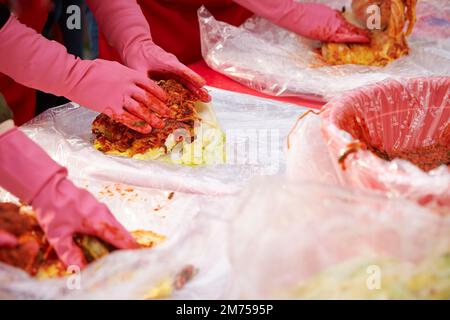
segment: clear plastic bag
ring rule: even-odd
[[[417,18],[419,22],[409,40],[411,51],[409,55],[395,61],[384,67],[373,67],[354,65],[322,66],[313,50],[318,47],[319,43],[296,35],[275,25],[268,21],[258,17],[252,17],[238,28],[216,20],[204,7],[199,9],[199,17],[203,57],[210,67],[253,89],[272,95],[301,96],[311,99],[327,100],[351,89],[389,78],[436,75],[450,75],[450,39],[447,32],[450,21],[448,14],[450,7],[449,2],[445,0],[418,1]],[[338,9],[345,5],[349,8],[350,0],[330,0],[322,2]]]
[[[420,161],[430,161],[425,156],[433,160],[441,155],[446,156],[450,142],[450,77],[431,77],[429,78],[415,78],[399,82],[390,80],[374,85],[358,89],[341,98],[330,101],[324,108],[321,117],[323,121],[322,132],[338,177],[344,185],[382,191],[392,196],[401,196],[434,208],[444,214],[450,214],[450,168],[446,164],[426,172],[409,161],[397,158],[388,162],[367,149],[371,146],[383,154],[393,155],[403,153],[407,154],[419,153]],[[433,153],[435,146],[441,146],[439,153]]]
[[[373,298],[393,298],[430,297],[435,293],[424,289],[435,288],[445,284],[440,293],[449,296],[450,290],[448,275],[450,268],[450,258],[445,266],[439,265],[440,275],[444,274],[444,278],[437,279],[433,268],[426,268],[426,277],[417,279],[407,273],[425,262],[433,262],[435,258],[448,257],[450,249],[450,219],[433,214],[427,209],[405,200],[388,198],[383,195],[304,181],[292,181],[278,177],[261,177],[255,179],[241,195],[234,212],[230,233],[230,248],[234,283],[232,293],[234,298],[256,299],[301,298],[311,297],[313,293],[320,293],[317,297],[326,299],[344,297],[358,299]],[[387,284],[393,270],[389,266],[384,268],[386,259],[390,261],[399,261],[394,274],[408,279],[406,283],[407,291],[400,295]],[[381,287],[378,291],[366,285],[366,280],[370,279],[371,273],[365,271],[374,266],[379,266],[381,274]],[[345,277],[360,276],[352,273],[353,268],[342,270],[342,264],[358,261],[358,270],[362,273],[364,281],[348,282]],[[320,279],[305,291],[295,290],[303,284],[316,279]],[[323,282],[319,276],[325,270],[329,276]],[[402,286],[401,277],[394,285]]]
[[[333,185],[339,185],[339,179],[331,158],[328,152],[326,143],[321,134],[321,121],[320,116],[311,110],[304,113],[298,120],[296,124],[292,129],[288,137],[288,148],[286,158],[287,163],[286,172],[286,176],[294,180],[300,180],[311,181]]]

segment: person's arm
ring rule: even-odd
[[[86,263],[83,253],[73,240],[74,234],[79,233],[98,237],[120,249],[130,249],[139,247],[134,239],[114,217],[106,206],[95,199],[88,191],[76,187],[67,177],[67,170],[54,161],[35,143],[17,128],[13,127],[0,135],[0,186],[33,207],[40,225],[44,231],[49,242],[65,266],[76,265],[83,268]],[[6,245],[14,245],[13,238],[4,232],[0,239]]]
[[[174,55],[167,52],[155,44],[152,40],[150,28],[142,11],[136,0],[117,0],[113,1],[95,0],[86,0],[106,38],[111,46],[117,50],[124,64],[131,68],[148,73],[152,77],[163,79],[172,78],[181,82],[193,92],[197,94],[200,100],[207,102],[210,98],[206,90],[202,88],[205,84],[204,79],[180,62]]]
[[[1,93],[0,96],[0,137],[4,133],[14,128],[13,115]],[[0,229],[0,248],[12,248],[18,246],[18,239],[14,235],[10,233],[5,230]],[[0,4],[0,25],[2,21],[2,7],[1,9],[2,4]]]
[[[138,247],[129,233],[116,221],[106,206],[100,203],[87,191],[76,187],[67,179],[67,170],[56,163],[35,143],[15,127],[12,119],[13,115],[2,96],[0,94],[0,186],[25,202],[31,204],[36,211],[37,218],[49,241],[61,260],[67,265],[76,265],[83,267],[86,262],[82,253],[72,240],[74,233],[83,233],[96,236],[119,248],[125,249]],[[14,247],[17,243],[17,239],[12,234],[0,229],[0,247]]]
[[[271,21],[279,26],[301,35],[312,39],[330,42],[368,42],[369,39],[366,31],[356,27],[345,21],[338,11],[332,9],[326,5],[315,3],[302,3],[292,0],[233,0],[237,3],[259,16]]]
[[[143,133],[149,133],[153,127],[161,128],[164,124],[158,116],[167,117],[172,116],[168,108],[163,102],[166,98],[165,92],[143,73],[128,68],[118,63],[99,59],[91,61],[83,60],[67,53],[65,47],[54,41],[50,41],[19,22],[14,16],[10,16],[7,21],[0,30],[0,72],[10,77],[20,84],[59,96],[63,96],[83,106],[106,114],[115,120]]]
[[[78,232],[98,237],[118,248],[125,249],[137,248],[137,244],[130,234],[116,220],[105,205],[101,204],[88,192],[73,185],[67,178],[67,170],[56,163],[37,145],[18,129],[14,125],[13,114],[0,94],[0,186],[25,202],[31,204],[36,211],[37,218],[49,241],[61,260],[67,265],[76,265],[83,267],[86,263],[83,254],[73,241],[73,235]],[[7,248],[17,246],[17,238],[4,230],[0,230],[0,247]],[[36,42],[42,39],[34,37]]]

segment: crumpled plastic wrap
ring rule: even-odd
[[[310,110],[300,116],[296,124],[292,129],[287,140],[288,148],[286,158],[287,163],[286,170],[286,176],[294,180],[299,180],[312,181],[332,185],[339,185],[339,178],[336,172],[330,156],[328,152],[326,143],[321,134],[321,120],[319,114]]]
[[[49,153],[51,157],[68,168],[70,177],[76,185],[85,188],[108,206],[116,218],[129,230],[146,230],[155,232],[166,237],[165,241],[154,248],[134,251],[117,251],[90,265],[81,274],[81,291],[67,285],[71,278],[67,278],[37,281],[20,270],[0,264],[0,298],[39,299],[135,299],[154,298],[157,289],[171,299],[214,299],[226,297],[230,277],[227,230],[229,208],[234,202],[235,194],[247,180],[256,175],[282,174],[285,170],[285,139],[297,116],[304,111],[297,106],[283,104],[249,96],[215,89],[211,89],[215,111],[219,122],[227,135],[227,151],[230,155],[224,165],[208,167],[187,167],[155,161],[147,161],[106,155],[94,149],[91,144],[91,123],[97,114],[73,104],[50,109],[20,128]],[[198,272],[183,288],[175,290],[172,285],[177,276],[187,266],[193,266]],[[0,202],[17,201],[14,197],[0,189]]]
[[[450,253],[450,218],[432,214],[429,210],[411,202],[400,199],[389,199],[383,195],[304,181],[292,181],[279,177],[259,177],[254,180],[241,195],[235,208],[230,230],[230,249],[234,283],[232,293],[234,298],[254,299],[305,298],[303,294],[292,294],[300,284],[316,276],[323,271],[346,262],[357,260],[371,262],[362,265],[363,282],[344,290],[357,292],[356,298],[363,298],[371,293],[371,288],[365,285],[371,274],[366,269],[386,259],[393,259],[414,265]],[[330,294],[339,286],[341,273],[335,273],[331,278],[334,284],[324,298],[340,298]],[[433,279],[432,273],[414,283],[419,289],[428,285]],[[380,263],[381,283],[383,290],[383,276],[388,274],[390,270],[385,270]],[[448,281],[445,293],[450,294]],[[448,278],[449,263],[446,270]]]
[[[226,293],[225,289],[230,277],[226,229],[228,209],[234,196],[213,196],[175,192],[169,200],[170,191],[135,187],[118,183],[83,179],[73,179],[75,184],[88,190],[109,207],[117,219],[129,230],[145,230],[155,232],[166,237],[165,241],[151,249],[124,251],[117,251],[98,261],[89,265],[80,275],[79,281],[72,276],[58,279],[40,280],[32,278],[22,271],[0,263],[0,299],[151,299],[155,298],[174,299],[215,299],[223,297]],[[182,287],[176,290],[174,283],[186,267],[193,267],[196,271],[195,276]],[[4,190],[0,195],[0,201],[18,201]],[[80,287],[73,286],[79,282]]]
[[[52,158],[68,168],[71,177],[110,181],[136,186],[193,193],[212,194],[231,194],[237,192],[248,179],[255,175],[269,175],[282,173],[285,169],[285,139],[296,118],[304,109],[296,106],[217,89],[210,89],[213,100],[213,107],[220,125],[226,135],[226,163],[222,165],[191,167],[170,164],[159,161],[145,161],[103,154],[92,147],[91,123],[98,113],[70,104],[49,110],[25,125],[21,129],[36,142],[43,147]]]
[[[330,101],[324,108],[320,116],[323,120],[322,131],[335,170],[341,182],[345,185],[372,190],[379,190],[394,196],[401,196],[435,208],[445,214],[450,214],[450,168],[445,164],[426,172],[407,160],[397,159],[386,161],[365,148],[357,148],[344,159],[342,157],[352,144],[359,140],[389,154],[403,151],[408,152],[435,145],[450,146],[450,77],[432,77],[430,78],[415,78],[402,81],[389,80],[375,85],[357,89],[343,97]]]
[[[375,67],[354,65],[324,66],[313,51],[319,46],[319,42],[306,39],[281,28],[268,21],[258,17],[252,17],[238,28],[216,20],[205,8],[199,9],[199,17],[203,56],[208,65],[215,70],[253,89],[276,96],[300,96],[317,100],[327,100],[351,89],[389,78],[436,75],[450,75],[450,39],[448,35],[450,23],[450,2],[443,0],[418,0],[417,15],[418,23],[409,39],[411,50],[410,54],[391,63],[385,67]],[[321,2],[339,10],[344,5],[349,9],[351,0],[329,0]]]

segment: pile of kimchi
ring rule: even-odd
[[[195,104],[198,99],[193,93],[178,82],[174,80],[161,80],[156,83],[166,92],[168,99],[167,106],[175,113],[175,118],[163,118],[165,125],[162,129],[155,128],[148,134],[143,134],[131,129],[124,125],[113,120],[104,114],[100,114],[93,122],[92,131],[95,137],[94,145],[101,151],[106,153],[113,152],[125,153],[131,157],[137,154],[143,154],[151,150],[155,150],[164,149],[167,138],[177,129],[182,129],[189,137],[194,138],[193,130],[195,121],[200,119],[195,110]]]
[[[384,66],[393,61],[401,57],[409,54],[409,48],[406,37],[411,34],[416,20],[416,0],[366,0],[362,9],[366,10],[368,5],[378,5],[382,23],[379,29],[370,30],[370,42],[366,44],[324,43],[321,48],[321,55],[327,64],[337,65],[348,64],[354,64],[376,66]],[[361,14],[356,17],[361,26],[366,27],[366,21],[367,17]],[[357,8],[353,7],[353,11],[357,11],[362,8]]]
[[[0,247],[0,262],[4,263],[23,270],[32,276],[43,279],[63,276],[68,274],[64,264],[59,259],[54,250],[49,243],[35,216],[34,211],[28,207],[18,205],[11,203],[0,203],[0,230],[4,230],[13,235],[18,239],[18,245],[12,248],[6,247]],[[91,236],[77,234],[73,236],[75,242],[82,250],[87,262],[92,262],[106,255],[115,250],[115,248],[99,239]],[[142,248],[150,248],[165,240],[165,237],[150,231],[138,230],[130,232]]]

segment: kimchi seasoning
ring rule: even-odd
[[[0,203],[0,229],[7,231],[18,238],[19,244],[14,248],[0,248],[0,261],[23,270],[32,275],[36,275],[43,263],[52,260],[57,261],[56,255],[50,246],[44,234],[37,221],[33,216],[26,214],[21,214],[19,206],[11,203]]]
[[[194,276],[198,273],[198,269],[196,268],[192,265],[188,265],[182,269],[175,277],[174,282],[173,280],[173,285],[176,290],[181,290],[189,281],[193,279]]]
[[[54,250],[50,245],[33,212],[25,213],[21,212],[21,208],[15,204],[11,203],[0,203],[0,229],[8,232],[18,238],[18,246],[11,248],[4,248],[0,247],[0,262],[22,269],[31,275],[40,278],[47,278],[63,276],[67,274],[64,264],[59,259]],[[115,247],[96,237],[77,233],[73,237],[74,242],[80,247],[88,263],[94,261],[102,257],[117,249]],[[142,248],[150,248],[164,241],[166,237],[151,231],[143,230],[137,230],[130,233]],[[108,233],[118,235],[118,229],[105,223],[99,226]],[[86,224],[86,221],[81,221],[82,224]]]
[[[107,152],[113,151],[124,152],[128,152],[130,157],[136,154],[142,154],[150,149],[159,148],[165,148],[165,143],[168,136],[178,129],[185,129],[193,139],[194,121],[200,119],[196,113],[195,106],[198,97],[180,83],[174,80],[161,80],[156,83],[166,92],[168,99],[166,104],[175,116],[171,118],[160,117],[164,123],[164,127],[160,129],[154,127],[151,132],[147,134],[143,134],[131,129],[103,114],[98,115],[93,123],[92,130],[96,140],[100,145],[100,151]]]
[[[357,116],[353,117],[349,117],[341,122],[341,127],[345,128],[359,144],[357,148],[351,143],[343,154],[340,162],[341,166],[345,171],[345,160],[349,154],[358,149],[367,149],[380,158],[387,161],[391,161],[395,159],[401,159],[409,161],[421,169],[427,172],[442,165],[450,166],[450,126],[447,126],[442,135],[434,143],[427,145],[410,148],[391,148],[387,150],[381,137],[372,137],[364,120]]]
[[[66,270],[64,265],[59,259],[54,250],[50,245],[36,218],[31,212],[26,214],[21,212],[21,208],[15,204],[11,203],[0,203],[0,229],[8,232],[18,238],[18,245],[13,248],[0,248],[0,262],[22,269],[32,276],[36,276],[40,278],[44,278],[62,276],[66,274]],[[76,234],[74,237],[75,242],[80,246],[88,262],[90,262],[101,257],[115,249],[113,247],[94,237]]]
[[[429,171],[438,167],[441,165],[450,165],[450,149],[449,145],[445,145],[437,143],[432,145],[405,150],[401,150],[388,152],[378,149],[372,148],[372,152],[381,158],[385,160],[390,161],[397,158],[407,160],[414,164],[420,168],[424,171]]]
[[[328,63],[333,65],[348,64],[354,64],[378,66],[384,66],[398,58],[409,54],[409,47],[406,39],[412,32],[416,19],[416,0],[392,0],[383,2],[381,8],[386,28],[382,30],[376,29],[370,31],[370,42],[366,44],[348,43],[335,43],[331,42],[323,44],[320,51],[322,59]],[[350,24],[350,28],[354,28],[355,33],[361,32]],[[366,3],[363,7],[369,5]]]

